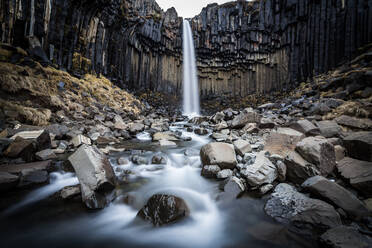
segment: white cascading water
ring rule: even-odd
[[[199,115],[200,110],[199,103],[199,94],[196,64],[195,52],[193,39],[192,32],[189,22],[185,19],[183,22],[183,113],[186,115]]]

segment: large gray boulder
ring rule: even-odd
[[[319,170],[312,164],[307,161],[300,156],[297,152],[293,151],[292,150],[285,158],[284,162],[286,166],[287,169],[286,174],[286,178],[290,181],[297,184],[301,184],[307,179],[313,176],[318,175],[320,174]]]
[[[108,196],[115,187],[115,178],[113,170],[106,156],[99,151],[95,146],[82,145],[75,153],[70,156],[68,160],[70,161],[75,171],[81,185],[82,199],[88,208],[97,209],[104,208],[108,204],[110,200]]]
[[[334,170],[336,164],[336,160],[334,146],[325,139],[321,137],[308,137],[297,143],[296,150],[303,158],[312,163],[317,167],[321,174],[326,176]]]
[[[372,162],[358,160],[348,157],[347,157],[339,161],[337,165],[337,169],[341,176],[348,180],[351,185],[358,190],[363,194],[369,197],[372,197]]]
[[[287,224],[291,223],[292,224],[299,228],[306,228],[310,227],[317,230],[324,230],[341,225],[341,219],[334,207],[327,203],[319,200],[310,198],[303,194],[298,192],[294,187],[288,184],[282,183],[277,185],[270,198],[265,205],[265,210],[268,215],[274,218],[278,221]]]
[[[151,197],[147,202],[145,206],[138,212],[137,216],[141,218],[146,221],[151,222],[155,226],[160,226],[173,223],[178,221],[188,216],[190,212],[188,207],[184,200],[176,196],[160,194],[156,194]]]
[[[362,235],[356,228],[352,227],[345,226],[341,226],[335,227],[325,232],[320,238],[321,243],[324,247],[335,248],[367,248],[372,247],[372,239],[366,235]]]
[[[302,185],[303,188],[310,192],[315,196],[325,200],[335,206],[342,208],[347,213],[351,216],[358,219],[369,215],[368,209],[366,207],[356,196],[338,184],[325,178],[321,176],[314,176],[314,177],[307,179]]]
[[[320,135],[320,131],[318,127],[316,127],[313,123],[308,120],[304,119],[305,120],[299,120],[291,124],[290,127],[300,132],[305,134],[307,136],[313,136]]]
[[[276,167],[265,155],[265,151],[261,151],[257,156],[255,162],[251,165],[248,166],[244,169],[239,172],[246,178],[247,183],[253,187],[259,186],[265,184],[270,184],[275,181],[275,180],[278,176],[277,168]]]
[[[165,140],[172,141],[177,141],[179,140],[173,132],[168,131],[166,132],[157,132],[153,134],[152,140],[155,141]]]
[[[334,120],[340,125],[348,127],[353,129],[357,129],[368,130],[366,131],[372,130],[372,120],[368,119],[362,119],[343,115],[339,117]]]
[[[200,151],[200,155],[201,159],[203,165],[217,165],[222,169],[233,169],[237,164],[236,156],[235,151],[233,145],[225,143],[219,142],[214,142],[203,146]]]
[[[259,114],[255,112],[252,108],[246,108],[238,115],[232,120],[231,125],[232,128],[240,128],[244,127],[247,123],[259,123],[261,118]]]
[[[372,132],[355,132],[357,133],[352,133],[345,137],[343,141],[345,147],[347,151],[349,156],[356,159],[368,161],[372,162]]]
[[[326,120],[324,121],[320,121],[316,123],[318,127],[320,130],[321,135],[327,138],[335,137],[339,137],[341,134],[342,130],[340,126],[334,121],[330,121]]]

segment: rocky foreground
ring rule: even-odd
[[[232,199],[250,193],[267,198],[264,210],[268,215],[299,233],[315,236],[324,246],[336,247],[370,247],[372,227],[372,123],[371,52],[367,52],[350,63],[326,75],[319,76],[312,84],[305,84],[285,98],[252,108],[245,108],[239,111],[228,108],[209,116],[194,117],[185,124],[184,128],[201,136],[209,135],[214,140],[200,149],[201,176],[221,181],[221,189]],[[80,186],[66,187],[53,196],[68,204],[69,199],[80,199],[88,209],[103,209],[115,198],[114,189],[125,180],[130,171],[122,171],[120,175],[115,174],[108,158],[112,154],[123,151],[123,142],[135,138],[144,131],[148,132],[155,146],[172,148],[191,140],[168,128],[173,122],[188,120],[180,115],[171,115],[166,111],[147,108],[131,94],[110,84],[106,79],[87,75],[80,79],[51,68],[43,68],[37,62],[27,67],[5,63],[1,67],[1,103],[0,164],[0,189],[4,194],[2,208],[6,207],[6,198],[21,189],[37,187],[49,183],[49,174],[56,170],[76,172]],[[154,195],[139,212],[137,216],[157,226],[172,223],[188,216],[190,211],[186,203],[180,198],[170,195]],[[118,157],[117,164],[127,164],[129,159],[136,165],[150,164],[148,160],[135,150],[130,157]],[[151,164],[166,164],[166,157],[152,156]]]

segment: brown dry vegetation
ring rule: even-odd
[[[37,62],[35,68],[20,66],[4,62],[0,62],[0,107],[7,118],[13,119],[36,125],[46,125],[51,117],[51,113],[60,110],[67,112],[72,111],[82,111],[81,106],[89,106],[94,103],[103,104],[115,109],[135,114],[139,113],[143,108],[143,104],[132,95],[114,85],[106,78],[102,76],[99,78],[93,75],[87,74],[81,79],[72,76],[68,73],[51,67],[43,67]],[[59,82],[65,83],[63,91],[58,89]]]

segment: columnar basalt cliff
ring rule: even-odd
[[[202,96],[219,95],[242,97],[252,93],[265,93],[275,90],[286,90],[319,73],[327,71],[355,54],[358,48],[372,41],[372,0],[333,0],[315,1],[293,0],[257,0],[248,2],[240,0],[222,5],[212,4],[203,9],[201,13],[191,20],[197,53],[200,88]],[[36,57],[45,62],[49,61],[55,65],[77,75],[89,72],[102,73],[120,86],[124,86],[135,89],[146,89],[180,95],[182,80],[182,20],[173,8],[163,12],[154,0],[94,0],[90,1],[56,0],[1,0],[0,19],[1,23],[0,34],[2,42],[26,48]],[[41,50],[36,49],[40,43]]]
[[[59,0],[1,0],[0,18],[1,22],[0,38],[2,42],[27,48],[35,36],[40,43],[46,55],[39,57],[50,62],[75,74],[80,74],[93,71],[106,75],[119,85],[137,89],[144,88],[154,90],[170,92],[176,92],[182,77],[182,71],[180,59],[182,41],[179,34],[183,18],[178,18],[175,9],[170,9],[164,13],[154,0],[91,0],[87,1]]]
[[[193,20],[199,65],[201,88],[204,95],[226,93],[236,96],[244,96],[253,92],[264,93],[273,90],[287,89],[302,81],[319,73],[326,72],[341,62],[351,58],[358,48],[372,41],[372,0],[358,0],[354,1],[342,0],[307,1],[301,0],[264,0],[248,2],[244,1],[231,2],[220,6],[216,4],[209,5],[197,16]]]

